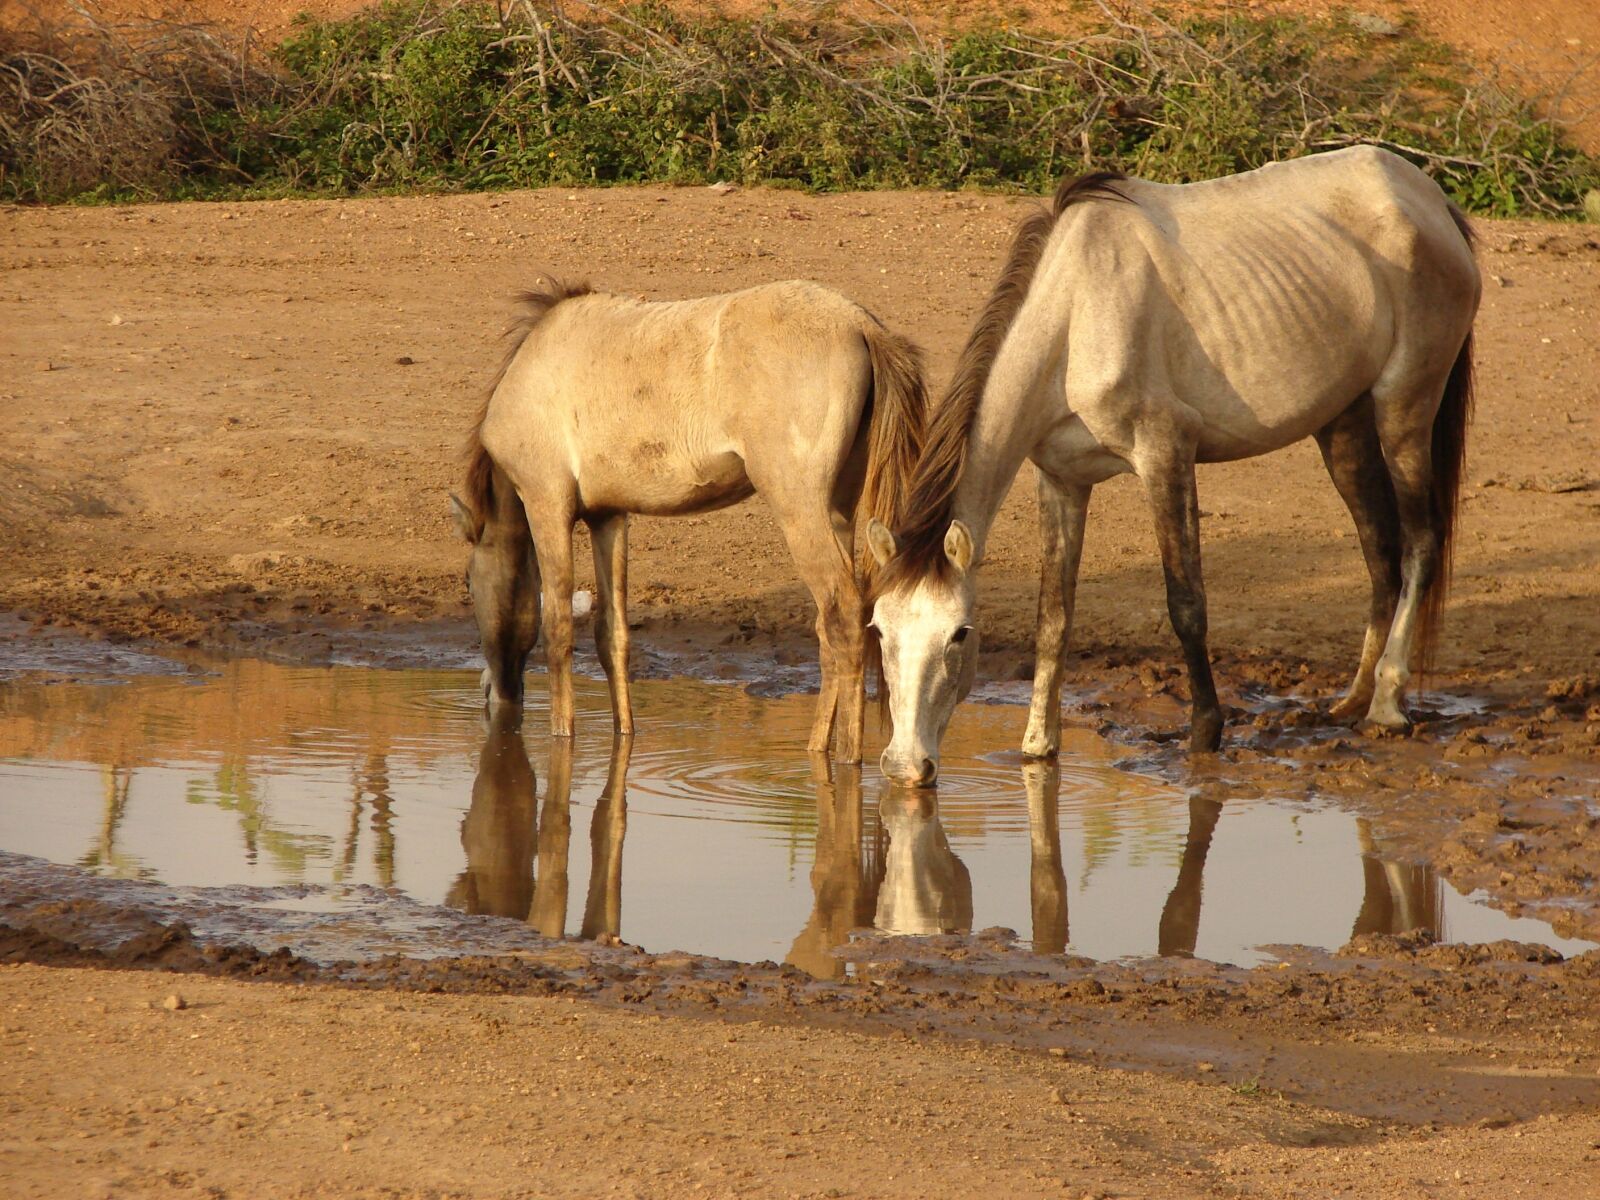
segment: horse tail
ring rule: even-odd
[[[1450,372],[1431,432],[1432,483],[1430,520],[1439,545],[1439,564],[1422,602],[1418,633],[1423,668],[1432,663],[1439,626],[1451,579],[1456,526],[1466,454],[1467,431],[1473,412],[1473,335],[1470,327]],[[1475,238],[1466,218],[1452,204],[1450,212],[1470,251]]]
[[[861,503],[868,515],[893,530],[904,521],[909,482],[922,450],[927,417],[927,391],[920,349],[911,341],[887,330],[874,319],[864,324],[863,335],[869,355],[873,376],[867,462]],[[864,668],[881,704],[887,703],[887,690],[882,684],[881,648],[875,636],[867,636],[864,652]],[[863,596],[871,596],[876,565],[869,551],[865,558]]]

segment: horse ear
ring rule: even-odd
[[[969,529],[961,520],[953,520],[945,536],[944,547],[948,559],[960,574],[965,575],[972,565],[974,554],[974,543]]]
[[[876,563],[880,567],[885,565],[897,554],[898,547],[893,534],[881,520],[873,517],[869,522],[867,529],[869,547]]]
[[[452,492],[449,496],[449,503],[452,522],[458,533],[470,544],[476,544],[479,530],[472,511]]]

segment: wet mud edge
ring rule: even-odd
[[[844,948],[855,974],[841,984],[818,981],[793,967],[771,963],[741,964],[682,953],[649,954],[633,947],[541,938],[523,927],[517,949],[430,959],[390,956],[367,961],[315,962],[286,951],[205,942],[184,918],[137,901],[136,884],[109,898],[52,899],[48,875],[71,871],[34,861],[33,888],[7,886],[0,901],[0,962],[185,973],[281,983],[431,993],[559,997],[663,1015],[830,1026],[898,1038],[968,1039],[1110,1068],[1156,1071],[1333,1109],[1367,1121],[1409,1124],[1513,1121],[1552,1111],[1576,1111],[1600,1104],[1600,950],[1564,961],[1547,948],[1515,943],[1440,946],[1389,935],[1359,939],[1335,955],[1287,950],[1282,961],[1247,970],[1190,959],[1103,963],[1067,956],[1045,960],[1018,949],[1011,930],[991,930],[967,937],[863,938]],[[1508,1038],[1526,1049],[1503,1063]]]

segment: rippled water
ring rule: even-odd
[[[1010,705],[965,705],[949,732],[938,796],[889,790],[873,769],[828,768],[804,753],[811,697],[758,698],[735,686],[647,681],[635,685],[641,733],[630,744],[612,744],[604,686],[580,680],[577,745],[549,740],[536,679],[524,727],[485,721],[473,672],[290,668],[240,660],[211,669],[98,684],[0,684],[0,848],[108,875],[189,886],[310,884],[313,890],[271,904],[292,909],[339,908],[341,889],[373,884],[430,904],[527,921],[545,934],[615,935],[651,950],[679,949],[744,960],[789,960],[821,976],[843,973],[830,951],[859,927],[911,934],[1008,926],[1042,953],[1069,950],[1102,958],[1167,952],[1249,964],[1279,942],[1338,947],[1354,933],[1427,927],[1444,940],[1515,938],[1581,951],[1537,921],[1511,918],[1456,894],[1428,868],[1389,861],[1364,822],[1336,809],[1196,794],[1114,768],[1110,750],[1088,734],[1071,738],[1059,768],[1024,764],[1015,754],[1026,712]]]

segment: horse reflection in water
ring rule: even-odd
[[[522,739],[520,716],[515,710],[493,711],[480,753],[470,807],[461,825],[461,838],[468,865],[447,895],[447,904],[475,915],[491,915],[527,919],[533,894],[532,866],[536,821],[536,778]]]
[[[568,863],[571,831],[572,741],[554,738],[543,808],[538,810],[536,776],[522,737],[520,710],[492,710],[474,781],[471,805],[462,823],[461,837],[468,864],[449,892],[446,903],[469,912],[523,919],[546,937],[564,936],[568,903]],[[622,848],[626,827],[626,776],[633,739],[614,739],[606,783],[591,820],[591,871],[581,930],[584,938],[616,937],[620,933]]]
[[[1049,759],[1025,763],[1022,772],[1028,803],[1030,835],[1030,895],[1034,950],[1039,953],[1062,953],[1069,939],[1068,901],[1059,830],[1060,769],[1058,759]]]
[[[1381,858],[1368,821],[1357,818],[1356,827],[1362,853],[1362,863],[1365,883],[1363,901],[1352,930],[1352,937],[1370,933],[1399,934],[1425,929],[1436,941],[1443,938],[1443,884],[1434,869],[1425,865]]]
[[[864,806],[860,767],[831,763],[826,755],[815,755],[811,766],[818,827],[811,878],[814,903],[808,921],[795,939],[785,960],[820,979],[842,979],[847,965],[833,953],[859,928],[906,935],[968,933],[973,927],[973,885],[968,869],[949,844],[935,789],[907,789],[886,783],[874,811]],[[461,837],[468,863],[446,900],[466,912],[524,919],[545,937],[564,937],[568,910],[573,764],[571,740],[554,738],[542,809],[516,708],[492,709]],[[1054,759],[1024,763],[1021,772],[1029,816],[1031,943],[1037,953],[1062,954],[1069,942],[1068,895],[1059,824],[1061,769]],[[1351,935],[1424,931],[1442,938],[1442,885],[1433,869],[1382,857],[1367,821],[1356,820],[1365,888]],[[626,779],[633,739],[614,740],[607,776],[590,824],[591,867],[579,936],[603,940],[620,936],[622,859],[627,822]],[[1198,941],[1206,863],[1225,802],[1196,794],[1188,802],[1188,825],[1175,881],[1159,915],[1157,950],[1164,957],[1194,957]]]
[[[854,930],[872,928],[895,934],[969,933],[973,919],[973,893],[969,870],[951,848],[939,814],[936,792],[884,786],[874,828],[866,830],[859,767],[834,766],[820,756],[812,763],[819,825],[811,880],[815,901],[809,921],[793,944],[786,960],[817,978],[838,979],[845,975],[845,963],[832,953]],[[1034,949],[1042,953],[1060,953],[1068,941],[1067,895],[1058,824],[1059,764],[1052,761],[1025,764],[1023,772],[1030,813],[1031,873],[1030,885]]]
[[[951,849],[939,815],[937,796],[929,790],[887,787],[880,802],[880,817],[888,840],[882,884],[878,892],[874,925],[882,932],[900,934],[964,933],[971,931],[973,915],[972,882],[967,867]]]
[[[860,766],[831,763],[827,755],[812,755],[812,775],[817,807],[817,833],[811,880],[815,900],[809,920],[792,945],[785,961],[820,979],[841,979],[846,965],[831,952],[847,941],[852,931],[872,926],[883,875],[883,837],[881,824],[873,827],[869,846],[864,847],[864,821]]]
[[[1356,819],[1364,882],[1363,899],[1350,936],[1372,933],[1400,934],[1423,929],[1435,939],[1443,938],[1442,885],[1433,867],[1382,858],[1376,846],[1368,821]],[[1158,935],[1158,953],[1165,957],[1193,957],[1197,946],[1205,865],[1224,802],[1198,795],[1190,797],[1188,830],[1176,881],[1161,912]]]
[[[1176,881],[1163,907],[1158,928],[1158,954],[1164,957],[1193,957],[1198,937],[1205,863],[1222,809],[1222,801],[1197,795],[1190,798],[1188,831]]]

